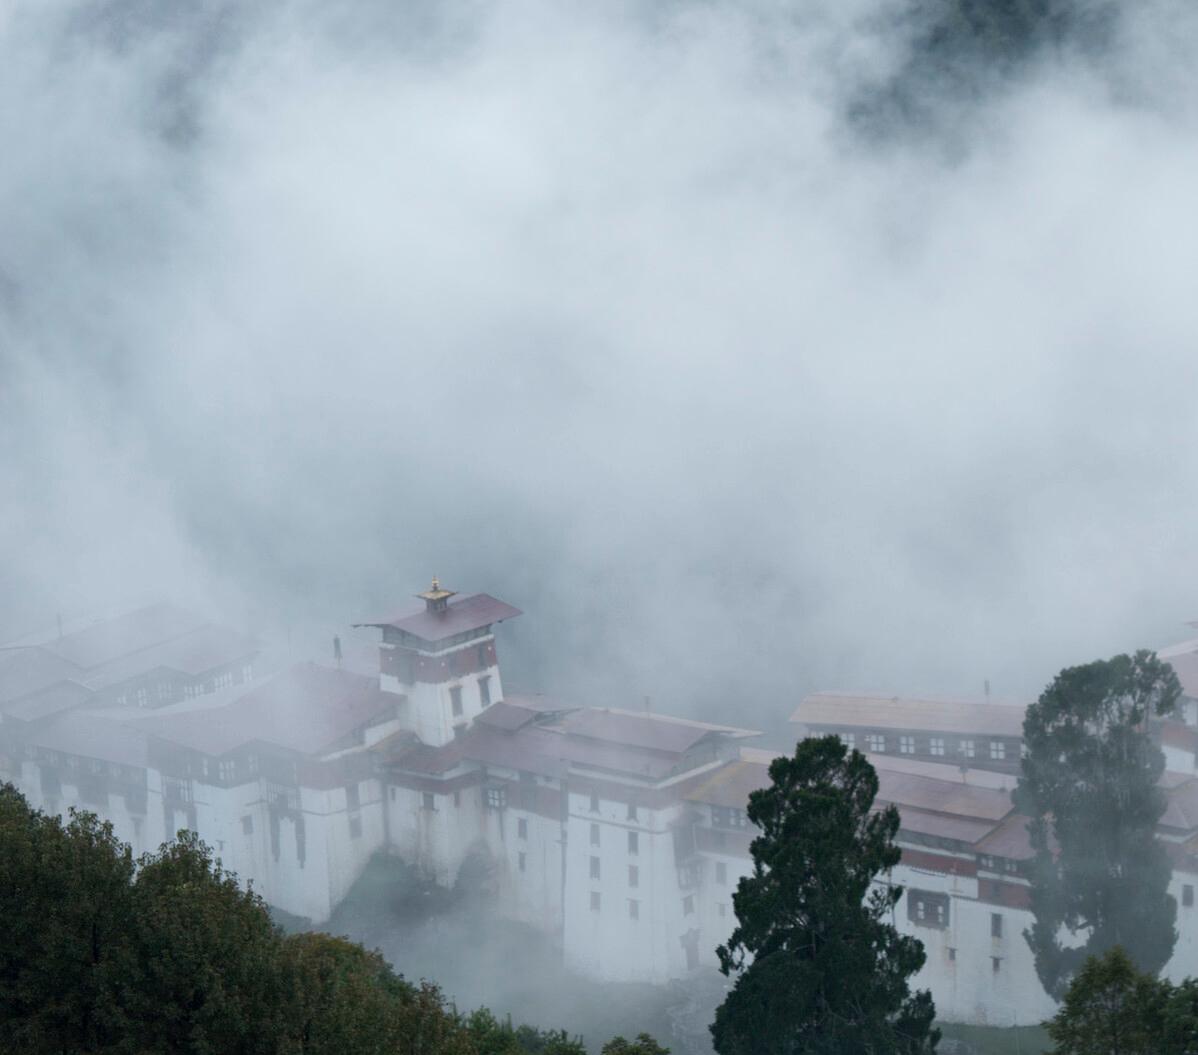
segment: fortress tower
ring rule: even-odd
[[[517,609],[484,593],[458,599],[456,592],[444,589],[434,576],[430,588],[417,596],[424,606],[387,620],[355,624],[380,628],[383,634],[380,649],[380,689],[406,697],[403,721],[425,743],[437,747],[448,742],[486,707],[503,697],[493,630],[494,624],[522,613]]]

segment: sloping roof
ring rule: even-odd
[[[899,806],[900,820],[900,828],[908,832],[948,839],[967,844],[974,844],[994,829],[994,822],[970,817],[953,816],[921,810],[910,806]]]
[[[560,724],[564,732],[574,736],[625,746],[678,754],[685,752],[700,741],[713,735],[732,738],[744,738],[760,735],[755,731],[733,727],[717,725],[647,712],[636,712],[607,708],[581,708],[562,717]]]
[[[363,626],[392,627],[431,643],[462,633],[478,629],[522,614],[520,610],[486,594],[477,594],[448,603],[443,612],[430,612],[424,607],[407,611],[396,616],[378,620],[370,620],[354,625]]]
[[[490,705],[475,718],[476,722],[510,732],[519,729],[535,720],[541,712],[514,704],[508,701],[499,701]]]
[[[72,755],[140,767],[147,767],[147,738],[145,734],[125,723],[85,712],[77,712],[61,716],[51,724],[34,730],[29,739],[33,745]]]
[[[1025,706],[1001,703],[921,698],[907,698],[843,693],[821,692],[805,697],[791,717],[790,721],[815,726],[909,729],[937,732],[1021,737]]]
[[[769,786],[770,780],[767,764],[743,759],[723,766],[687,795],[688,800],[727,808],[744,809],[752,792]]]
[[[153,645],[132,654],[120,657],[90,671],[83,683],[98,691],[119,684],[157,669],[165,669],[192,676],[232,665],[255,656],[259,649],[257,642],[251,638],[228,628],[212,624],[205,624],[176,638]]]
[[[616,774],[652,784],[674,774],[690,747],[709,736],[754,736],[750,731],[661,716],[611,710],[583,708],[537,712],[512,703],[510,697],[501,707],[496,703],[456,738],[441,748],[407,744],[379,746],[391,765],[415,772],[444,773],[467,761],[557,777],[572,769]],[[486,719],[498,707],[494,721]]]
[[[885,770],[878,770],[879,799],[899,806],[958,816],[982,819],[993,822],[1005,817],[1013,809],[1010,792]]]
[[[1027,828],[1030,819],[1022,814],[1012,813],[1007,817],[988,835],[977,843],[976,849],[983,854],[1016,860],[1028,860],[1034,856]]]
[[[6,703],[40,691],[63,681],[80,676],[82,672],[78,666],[39,646],[28,646],[0,652],[0,706]]]
[[[205,622],[202,618],[168,603],[159,603],[96,624],[87,628],[41,644],[43,649],[80,668],[86,670],[183,635],[200,627]]]
[[[866,752],[866,756],[877,771],[886,770],[928,777],[938,780],[1000,790],[1012,790],[1018,784],[1018,775],[974,768],[963,769],[958,765],[925,761],[905,756]]]
[[[180,711],[134,719],[130,724],[153,736],[211,755],[220,755],[250,742],[264,742],[306,755],[319,755],[378,716],[395,712],[396,696],[380,692],[373,678],[303,662],[244,692],[234,701],[215,708]]]
[[[3,710],[7,717],[23,721],[34,721],[80,707],[93,697],[91,690],[75,682],[69,681],[60,681],[52,686],[24,697],[10,704]]]

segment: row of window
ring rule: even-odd
[[[149,707],[152,700],[160,705],[172,702],[180,696],[180,689],[176,682],[162,681],[149,685],[143,685],[118,695],[115,700],[119,706],[135,705],[139,707]],[[241,668],[239,678],[234,670],[226,670],[213,676],[210,682],[198,681],[188,681],[183,683],[181,687],[182,698],[190,699],[230,687],[236,682],[241,683],[253,680],[253,666],[248,664]]]
[[[955,741],[951,746],[955,753],[966,758],[976,758],[980,745],[987,745],[989,756],[992,761],[1005,761],[1007,757],[1007,743],[1002,740],[981,741],[971,738],[963,738]],[[901,734],[897,737],[898,753],[911,755],[925,753],[934,756],[945,756],[950,746],[949,741],[943,737],[927,737],[925,751],[917,752],[917,737],[909,734]],[[888,749],[888,737],[881,733],[868,733],[863,736],[864,749],[876,753],[885,753]],[[856,747],[856,734],[851,732],[840,733],[841,739],[850,749]]]

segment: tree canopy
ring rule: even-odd
[[[303,933],[287,936],[273,924],[263,901],[223,869],[194,833],[180,832],[177,840],[135,862],[128,847],[115,839],[111,826],[86,813],[73,814],[68,824],[33,810],[11,784],[0,786],[0,917],[5,923],[0,947],[0,1051],[44,1055],[83,1052],[111,1055],[572,1055],[586,1055],[580,1037],[500,1022],[485,1008],[463,1017],[431,982],[413,985],[394,973],[380,954],[327,934]],[[669,1055],[644,1034],[632,1044],[617,1036],[609,1055]]]
[[[940,1034],[932,1028],[934,1009],[929,992],[910,993],[908,980],[925,962],[922,944],[915,938],[901,935],[888,920],[903,891],[885,879],[901,857],[894,841],[900,819],[894,806],[873,811],[879,781],[867,758],[831,736],[799,742],[793,757],[776,758],[770,766],[771,786],[751,794],[747,815],[762,831],[751,843],[754,872],[741,880],[732,898],[738,923],[727,944],[718,949],[722,972],[737,975],[735,986],[717,1012],[712,1033],[718,1055],[832,1055],[850,1051],[864,1055],[914,1055],[934,1051]]]
[[[1198,981],[1189,978],[1176,985],[1137,969],[1123,949],[1117,945],[1098,957],[1090,957],[1071,981],[1057,1015],[1046,1025],[1054,1044],[1053,1055],[1191,1055],[1198,1050]]]
[[[1181,690],[1173,668],[1150,652],[1142,651],[1063,670],[1028,710],[1024,723],[1024,754],[1016,804],[1033,819],[1029,829],[1034,852],[1031,898],[1034,923],[1025,935],[1034,954],[1037,972],[1047,992],[1060,999],[1071,977],[1088,957],[1120,944],[1137,967],[1155,974],[1169,960],[1176,938],[1176,902],[1167,891],[1172,868],[1155,829],[1167,803],[1158,783],[1165,759],[1146,731],[1147,720],[1172,714]],[[1070,935],[1084,935],[1084,941],[1064,943],[1061,928]]]

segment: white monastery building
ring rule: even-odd
[[[461,598],[434,581],[416,609],[359,624],[380,631],[377,673],[303,663],[268,672],[256,641],[165,604],[66,632],[14,642],[0,651],[0,778],[16,783],[34,805],[56,815],[78,806],[105,816],[136,853],[154,849],[184,827],[194,830],[274,907],[317,924],[325,923],[374,855],[397,857],[443,887],[468,887],[485,894],[498,913],[540,928],[559,944],[566,964],[597,979],[662,983],[717,964],[714,950],[734,928],[731,893],[750,868],[747,796],[768,784],[770,753],[746,745],[754,731],[631,710],[577,707],[538,696],[504,693],[496,645],[496,627],[520,611],[484,593]],[[928,961],[915,984],[931,989],[942,1020],[1002,1024],[1038,1022],[1055,1009],[1039,985],[1023,932],[1029,925],[1026,823],[1010,802],[1020,758],[1022,705],[819,693],[802,701],[792,718],[799,736],[835,734],[868,755],[880,774],[880,801],[900,808],[902,861],[891,878],[905,887],[895,923],[924,942]],[[1167,973],[1175,978],[1198,973],[1198,771],[1198,639],[1160,652],[1176,667],[1186,692],[1182,720],[1159,723],[1169,804],[1159,832],[1173,856],[1180,939]]]

